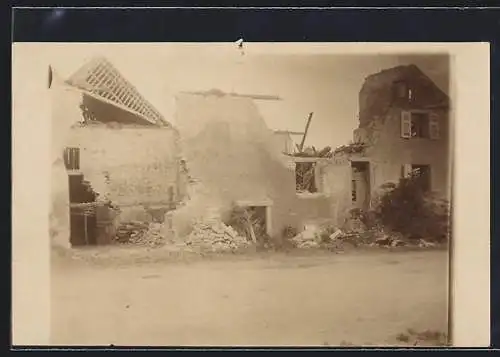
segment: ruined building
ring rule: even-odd
[[[296,161],[319,161],[323,159],[297,158],[287,155],[286,150],[291,149],[288,142],[268,128],[252,98],[230,94],[182,93],[176,97],[176,121],[181,140],[181,150],[187,164],[190,177],[194,182],[191,186],[190,198],[184,206],[172,213],[173,223],[177,232],[182,232],[189,225],[189,220],[216,210],[223,221],[235,206],[260,211],[264,219],[265,232],[270,236],[279,235],[286,226],[301,227],[311,221],[331,218],[331,199],[321,189],[316,192],[297,192],[295,172]],[[323,187],[319,182],[322,176],[318,175],[318,186]]]
[[[178,154],[178,133],[151,104],[146,101],[137,91],[105,58],[95,58],[64,82],[53,72],[50,88],[52,95],[52,192],[51,225],[54,244],[66,246],[105,243],[112,237],[116,219],[123,220],[150,220],[175,207],[184,195],[182,170]]]
[[[337,166],[344,167],[344,172],[349,171],[351,203],[353,207],[365,209],[369,207],[374,193],[386,182],[395,182],[414,171],[419,174],[424,189],[435,193],[442,198],[448,198],[450,187],[450,158],[449,97],[441,90],[415,65],[393,67],[367,77],[359,94],[359,126],[354,132],[353,143],[337,149],[334,156]]]
[[[52,194],[51,223],[53,243],[60,245],[106,244],[111,240],[118,223],[125,221],[163,222],[168,232],[186,236],[197,219],[210,217],[227,222],[236,208],[245,208],[261,217],[261,233],[277,237],[289,226],[302,231],[308,224],[319,224],[324,221],[342,226],[352,208],[369,209],[372,196],[381,185],[418,170],[426,189],[448,197],[449,153],[448,97],[415,66],[401,66],[368,76],[359,94],[359,127],[354,131],[354,142],[333,151],[329,147],[318,151],[313,147],[302,150],[306,133],[270,130],[257,109],[255,100],[280,100],[274,96],[244,95],[217,91],[181,93],[176,96],[175,129],[107,60],[98,58],[90,62],[65,81],[53,74],[51,88],[53,104],[52,155]],[[290,135],[303,135],[301,145],[294,145]]]

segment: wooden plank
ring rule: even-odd
[[[313,114],[313,112],[312,111],[309,115],[306,126],[304,134],[301,142],[299,147],[299,151],[302,152],[303,148],[306,138],[309,128]]]
[[[306,133],[304,132],[292,131],[280,130],[276,130],[275,133],[281,134],[298,135],[303,135]]]

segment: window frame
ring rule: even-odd
[[[307,157],[293,157],[293,165],[295,194],[301,197],[315,197],[326,196],[323,182],[323,174],[322,170],[323,166],[322,163],[326,162],[328,159],[323,158]],[[317,191],[313,192],[307,191],[297,191],[297,180],[296,171],[297,163],[314,163],[314,179]]]
[[[398,80],[393,82],[393,96],[396,100],[401,101],[403,100],[410,101],[412,100],[412,96],[413,92],[410,86],[406,81],[402,80]]]
[[[432,110],[420,109],[411,109],[409,110],[402,110],[400,116],[400,123],[401,137],[405,139],[414,139],[435,140],[439,140],[441,135],[440,132],[440,126],[439,115]],[[427,136],[413,136],[412,133],[413,114],[427,114],[426,127]]]
[[[64,165],[67,171],[71,173],[80,173],[81,171],[81,149],[78,147],[65,147],[63,153],[63,157]]]

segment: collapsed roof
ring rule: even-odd
[[[120,73],[106,58],[100,57],[96,57],[87,63],[78,70],[66,81],[68,84],[78,88],[91,95],[106,102],[111,103],[119,107],[135,114],[139,117],[154,125],[165,126],[171,126],[152,104],[142,97],[135,87],[123,77]]]

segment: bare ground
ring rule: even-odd
[[[352,344],[357,345],[374,345],[405,344],[397,338],[407,330],[447,332],[447,251],[436,251],[400,252],[364,251],[345,254],[312,254],[300,255],[278,254],[170,263],[158,262],[136,265],[112,263],[98,266],[57,258],[52,261],[52,343],[60,345],[122,345],[205,346],[250,345],[299,346]]]

